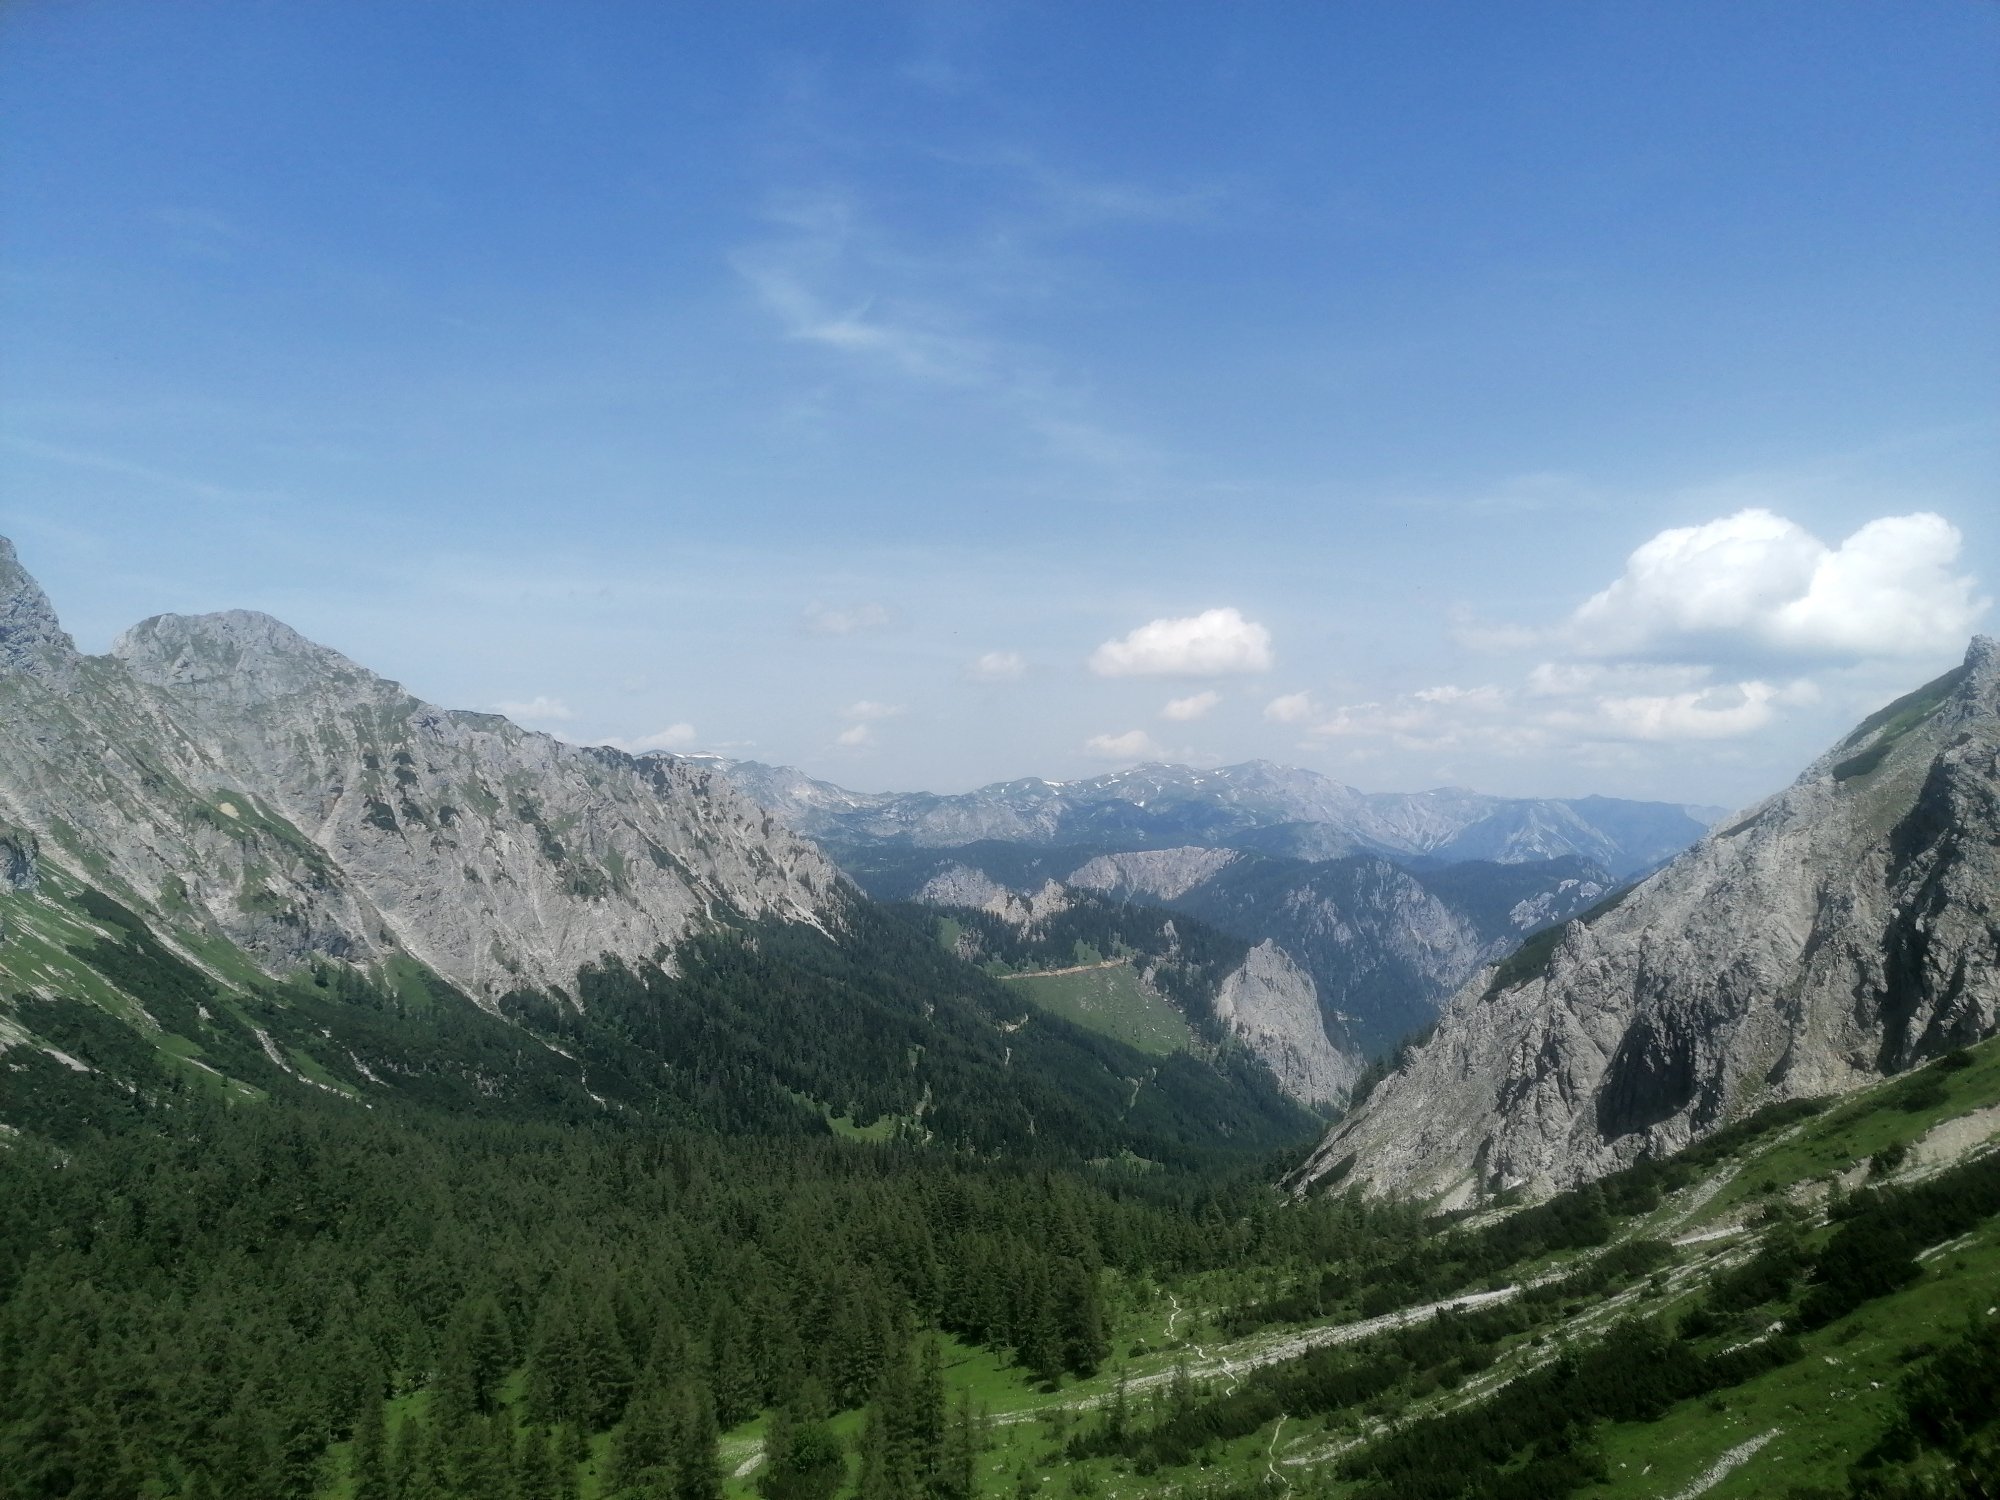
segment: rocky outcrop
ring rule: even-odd
[[[487,1001],[514,987],[570,987],[580,966],[611,954],[631,962],[655,957],[695,929],[738,914],[828,923],[839,903],[839,878],[824,856],[697,763],[640,761],[610,749],[574,747],[492,716],[439,709],[260,613],[156,617],[124,633],[108,657],[76,657],[41,594],[6,552],[0,559],[0,717],[0,819],[40,837],[44,849],[136,904],[228,939],[275,973],[320,956],[376,963],[405,952]]]
[[[1311,978],[1274,944],[1266,940],[1250,949],[1243,964],[1225,977],[1214,998],[1215,1015],[1269,1068],[1286,1094],[1307,1104],[1331,1103],[1345,1097],[1358,1074],[1358,1059],[1335,1048],[1325,1032],[1318,995]]]
[[[32,835],[11,831],[0,831],[0,889],[18,892],[34,891],[39,888],[38,845]]]
[[[1121,899],[1134,897],[1162,903],[1174,900],[1209,880],[1241,857],[1233,851],[1199,847],[1106,854],[1092,859],[1067,876],[1071,885]]]
[[[1048,880],[1034,890],[1016,891],[996,882],[982,872],[964,865],[953,865],[931,877],[919,891],[914,899],[935,906],[969,908],[989,912],[1021,930],[1069,908],[1070,896],[1061,884]]]
[[[1993,1032],[2000,1003],[2000,647],[1981,637],[1959,668],[1872,716],[1780,794],[1675,860],[1614,907],[1572,922],[1462,989],[1450,1002],[1432,1040],[1325,1141],[1293,1184],[1301,1189],[1335,1172],[1370,1191],[1408,1193],[1457,1207],[1504,1188],[1542,1195],[1679,1147],[1765,1103],[1850,1089]]]
[[[36,582],[21,567],[11,542],[0,536],[0,675],[30,676],[60,690],[74,685],[80,659],[70,636],[61,627],[47,597]]]

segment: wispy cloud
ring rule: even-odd
[[[936,391],[966,395],[983,402],[995,417],[1031,435],[1052,458],[1104,475],[1149,472],[1162,462],[1156,445],[1103,416],[1086,372],[1067,368],[1051,349],[997,334],[1025,299],[1045,301],[1058,277],[1038,243],[1086,219],[1166,211],[1166,197],[1012,166],[1033,188],[1015,199],[1014,220],[958,231],[898,229],[865,207],[858,190],[830,188],[777,197],[766,214],[772,234],[731,254],[730,265],[788,339],[819,347],[864,369]],[[990,194],[967,195],[967,201],[988,202]],[[966,168],[991,172],[993,162]]]
[[[1267,703],[1263,711],[1263,717],[1269,722],[1283,724],[1297,724],[1310,719],[1316,710],[1311,696],[1308,692],[1301,691],[1276,697]]]
[[[606,744],[631,754],[642,754],[646,752],[685,749],[697,741],[696,729],[689,723],[682,722],[669,725],[653,733],[629,739],[613,738],[606,740]]]
[[[1161,708],[1162,717],[1173,721],[1186,722],[1202,719],[1221,702],[1221,695],[1213,691],[1206,691],[1170,700]]]
[[[963,674],[973,681],[998,682],[1018,680],[1025,675],[1027,668],[1026,659],[1017,651],[992,651],[983,654],[967,665]]]
[[[1086,740],[1083,748],[1087,754],[1097,758],[1117,762],[1133,762],[1160,758],[1164,752],[1144,729],[1134,729],[1120,734],[1098,734]]]
[[[803,627],[811,634],[827,636],[842,636],[888,628],[895,620],[888,607],[878,602],[863,602],[856,604],[838,607],[817,603],[809,606],[802,617]]]
[[[493,705],[495,711],[518,722],[527,723],[568,722],[575,717],[574,712],[562,699],[545,695],[538,695],[530,699],[501,701]]]
[[[902,715],[907,711],[903,706],[863,699],[848,705],[842,712],[843,717],[859,722],[877,721]]]

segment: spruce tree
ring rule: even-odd
[[[351,1456],[351,1468],[353,1500],[394,1500],[391,1488],[385,1412],[379,1393],[372,1392],[364,1400],[354,1422]]]
[[[556,1456],[552,1451],[547,1430],[538,1425],[532,1425],[523,1434],[515,1467],[515,1487],[517,1500],[558,1500],[559,1491]]]
[[[687,1381],[681,1388],[679,1420],[676,1425],[676,1446],[673,1463],[675,1500],[720,1500],[722,1493],[722,1477],[719,1453],[719,1432],[711,1399],[704,1385],[698,1381]]]
[[[676,1415],[666,1398],[655,1392],[646,1392],[629,1405],[625,1422],[613,1438],[606,1478],[607,1487],[614,1495],[628,1488],[639,1489],[650,1471],[670,1471],[676,1460]]]

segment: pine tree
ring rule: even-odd
[[[977,1492],[977,1459],[985,1444],[984,1426],[973,1407],[970,1392],[962,1392],[944,1437],[938,1468],[930,1487],[930,1496],[935,1500],[972,1500]]]
[[[387,1445],[386,1416],[379,1392],[372,1392],[364,1399],[354,1422],[351,1465],[353,1500],[392,1500]]]
[[[625,1422],[613,1439],[606,1479],[607,1488],[613,1493],[642,1486],[649,1471],[670,1471],[676,1459],[676,1415],[663,1395],[648,1391],[630,1404]]]
[[[537,1322],[528,1360],[526,1399],[530,1420],[543,1425],[587,1420],[588,1391],[587,1358],[572,1307],[567,1298],[551,1298],[543,1303]]]
[[[557,1460],[551,1448],[547,1430],[537,1425],[528,1427],[523,1436],[515,1466],[515,1489],[518,1500],[558,1500]]]
[[[579,1331],[582,1359],[583,1388],[581,1392],[584,1419],[592,1430],[603,1431],[615,1425],[622,1417],[636,1379],[636,1370],[605,1298],[592,1295],[583,1305]]]
[[[718,1423],[723,1428],[733,1428],[753,1415],[759,1404],[761,1385],[747,1342],[745,1324],[732,1298],[724,1296],[718,1303],[709,1328],[708,1355],[709,1384],[715,1404]]]
[[[1083,1379],[1093,1375],[1110,1352],[1097,1278],[1077,1261],[1066,1261],[1063,1266],[1060,1310],[1058,1315],[1062,1328],[1062,1364],[1070,1371]]]
[[[705,1387],[698,1381],[688,1381],[682,1386],[673,1466],[675,1500],[720,1500],[722,1493],[722,1477],[719,1453],[719,1432],[711,1399]]]
[[[389,1464],[389,1492],[398,1500],[411,1500],[416,1491],[417,1477],[423,1461],[424,1433],[419,1417],[406,1412],[398,1423]]]
[[[929,1492],[942,1467],[946,1434],[947,1408],[941,1346],[935,1335],[924,1338],[919,1345],[915,1375],[909,1391],[904,1439],[915,1484],[920,1493]]]

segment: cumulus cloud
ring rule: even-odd
[[[1026,659],[1019,653],[1012,651],[991,651],[981,655],[965,667],[965,675],[971,680],[993,682],[1017,680],[1025,674],[1027,667]]]
[[[1088,754],[1102,759],[1124,762],[1153,759],[1161,757],[1161,749],[1144,729],[1136,729],[1120,734],[1102,734],[1091,737],[1085,742],[1084,749]]]
[[[1221,700],[1221,695],[1213,691],[1206,691],[1171,700],[1165,704],[1162,710],[1162,716],[1170,720],[1183,722],[1197,720],[1208,714]]]
[[[495,711],[517,722],[529,723],[565,722],[574,719],[574,712],[563,700],[545,695],[538,695],[531,699],[520,701],[502,701],[493,705]]]
[[[906,710],[901,706],[863,699],[855,702],[843,710],[842,716],[855,721],[874,721],[902,715]]]
[[[697,737],[695,728],[690,723],[680,722],[668,726],[651,734],[629,739],[612,738],[605,742],[611,746],[631,754],[641,754],[651,751],[674,750],[684,748],[694,743]]]
[[[802,622],[808,633],[829,636],[841,636],[887,628],[893,621],[893,616],[886,606],[875,602],[865,602],[845,607],[834,607],[816,603],[805,611]]]
[[[1953,524],[1930,512],[1872,520],[1834,547],[1766,508],[1749,508],[1719,520],[1661,532],[1631,553],[1622,576],[1576,609],[1560,637],[1571,653],[1587,657],[1621,657],[1702,662],[1751,656],[1854,661],[1945,652],[1962,644],[1987,606],[1971,576],[1954,571],[1963,541]]]
[[[855,723],[840,732],[836,737],[836,745],[847,748],[858,748],[874,743],[874,734],[868,723]]]
[[[1312,717],[1316,710],[1310,693],[1303,691],[1276,697],[1266,704],[1262,716],[1269,722],[1283,724],[1301,723]]]
[[[1089,668],[1099,676],[1154,676],[1215,677],[1269,671],[1274,660],[1268,628],[1247,619],[1234,607],[1211,609],[1190,617],[1157,619],[1130,632],[1126,637],[1101,644],[1089,659]]]

